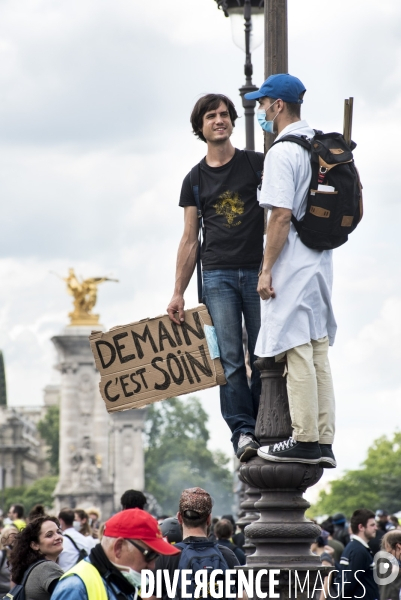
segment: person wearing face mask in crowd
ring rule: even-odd
[[[89,518],[89,523],[91,530],[91,534],[94,539],[98,539],[99,535],[99,531],[101,526],[101,514],[100,510],[96,507],[91,507],[86,510]]]
[[[95,546],[99,542],[92,537],[92,533],[91,528],[89,522],[89,517],[87,513],[82,509],[74,509],[74,518],[73,525],[74,529],[80,533],[87,538],[87,545],[91,548]]]
[[[58,564],[64,571],[68,570],[78,562],[83,549],[88,556],[93,546],[89,538],[81,534],[74,526],[74,510],[67,508],[63,508],[60,512],[58,516],[60,522],[60,526],[63,533],[64,539],[63,550],[58,560]],[[79,524],[78,520],[76,523]]]
[[[127,509],[116,514],[105,523],[104,532],[101,543],[91,550],[90,556],[73,567],[62,577],[53,594],[52,600],[136,600],[140,597],[141,573],[142,569],[154,569],[156,558],[160,555],[177,555],[180,551],[164,540],[156,520],[148,513],[139,509]]]
[[[12,581],[16,584],[21,584],[27,570],[34,565],[30,571],[24,586],[26,598],[30,600],[50,600],[51,595],[63,571],[56,562],[63,549],[63,536],[57,518],[45,515],[37,518],[30,523],[19,533],[15,536],[10,554],[8,559]],[[10,593],[12,598],[13,592],[11,588]]]
[[[335,425],[334,394],[327,348],[334,343],[336,327],[331,301],[333,273],[332,262],[332,250],[316,251],[303,244],[291,220],[293,216],[301,221],[305,213],[311,176],[310,156],[306,149],[288,140],[272,145],[265,158],[263,179],[259,202],[261,206],[269,210],[269,215],[264,256],[257,290],[261,299],[261,326],[255,349],[256,356],[273,358],[277,362],[285,361],[289,407],[293,432],[291,438],[258,449],[258,455],[268,461],[317,464],[325,468],[335,468],[336,463],[332,449]],[[276,74],[269,77],[258,91],[246,94],[245,99],[259,100],[258,120],[264,131],[277,134],[277,142],[286,135],[314,138],[314,131],[299,115],[306,88],[299,79],[288,74]]]

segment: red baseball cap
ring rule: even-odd
[[[104,535],[110,537],[140,540],[147,544],[150,548],[163,555],[173,555],[177,554],[181,551],[164,540],[161,531],[157,522],[151,515],[142,509],[135,508],[133,509],[127,509],[119,512],[110,518],[105,524],[104,531]]]

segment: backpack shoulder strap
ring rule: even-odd
[[[249,151],[245,149],[244,152],[251,167],[257,179],[258,186],[261,183],[262,171],[259,166],[256,162],[257,157],[257,153],[252,151]]]
[[[281,138],[273,143],[270,149],[275,145],[282,142],[286,142],[286,141],[295,143],[307,150],[311,152],[311,141],[305,136],[286,135]],[[295,228],[298,234],[300,234],[300,223],[292,213],[291,217],[291,221]],[[320,133],[316,129],[314,133]]]
[[[222,560],[223,560],[227,567],[228,567],[227,561],[226,560],[222,552],[222,548],[228,548],[225,546],[220,545],[217,543],[215,543],[214,547],[219,554]],[[231,549],[230,547],[229,549]]]
[[[175,547],[180,549],[181,550],[182,550],[188,545],[183,542],[179,542],[173,545],[175,546]]]
[[[194,198],[198,211],[198,218],[202,218],[202,213],[200,201],[200,163],[199,163],[193,167],[190,172],[190,183]]]
[[[65,537],[69,539],[72,543],[74,546],[78,551],[81,550],[73,538],[69,535],[68,534],[64,534],[63,537]]]
[[[0,562],[0,569],[2,568],[5,562],[7,554],[6,556],[6,551],[4,548],[1,552],[2,556]]]
[[[190,183],[197,209],[198,223],[199,224],[198,231],[197,267],[197,278],[198,300],[201,304],[203,300],[203,283],[202,279],[201,256],[202,231],[203,227],[203,220],[202,209],[200,201],[200,163],[199,163],[193,167],[190,172]]]
[[[45,559],[40,559],[29,566],[27,570],[25,572],[20,585],[24,587],[29,576],[33,569],[41,563],[45,562]]]
[[[287,141],[295,143],[310,151],[311,149],[311,143],[307,137],[305,136],[286,135],[281,138],[280,139],[275,141],[270,148],[270,149],[275,145],[279,143]]]

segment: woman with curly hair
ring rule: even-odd
[[[59,579],[65,573],[56,563],[58,557],[63,549],[63,536],[57,518],[45,515],[35,519],[26,526],[16,537],[9,558],[9,562],[11,573],[11,578],[14,583],[20,584],[26,571],[32,564],[37,563],[30,573],[25,584],[25,595],[31,600],[49,600]]]

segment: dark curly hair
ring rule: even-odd
[[[16,536],[8,561],[9,567],[11,571],[11,578],[14,583],[20,584],[25,572],[30,565],[43,557],[41,552],[30,547],[32,542],[39,543],[39,536],[43,522],[52,521],[59,527],[59,522],[56,517],[44,515],[37,518],[31,522]]]
[[[194,135],[206,143],[206,140],[202,133],[203,123],[203,117],[207,112],[216,110],[223,102],[227,107],[233,127],[235,126],[235,122],[238,117],[234,104],[227,96],[220,94],[207,94],[199,99],[194,106],[190,119]]]
[[[31,521],[41,516],[45,516],[46,512],[44,506],[41,504],[37,504],[30,510],[28,520]]]
[[[135,508],[143,509],[147,502],[146,496],[140,491],[131,489],[125,491],[121,497],[120,501],[122,506],[123,510]]]

